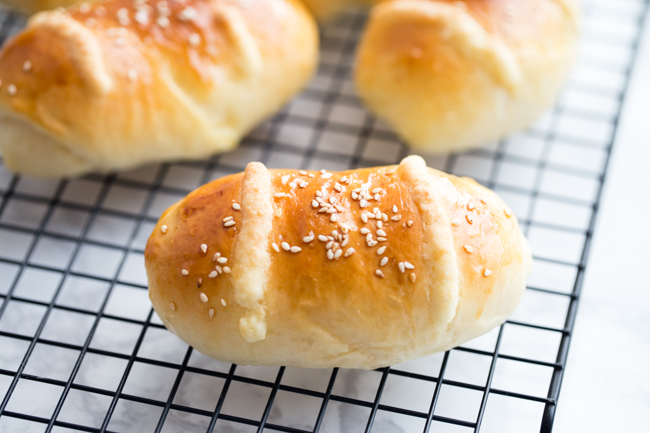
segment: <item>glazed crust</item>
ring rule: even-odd
[[[133,0],[107,0],[80,4],[68,9],[39,13],[31,18],[27,27],[0,50],[0,146],[7,166],[17,172],[43,177],[71,176],[94,170],[124,169],[148,162],[201,158],[234,148],[245,133],[275,111],[304,85],[311,76],[317,60],[317,30],[312,17],[297,0],[196,0],[149,2],[135,7]]]
[[[151,302],[168,329],[200,351],[215,358],[240,364],[310,367],[343,367],[373,369],[454,347],[485,332],[504,321],[520,301],[531,260],[529,249],[515,218],[496,195],[468,178],[459,178],[428,168],[420,157],[408,157],[400,165],[333,173],[267,170],[259,163],[250,164],[245,173],[225,177],[201,187],[163,213],[147,245],[145,255]],[[361,187],[373,196],[366,208],[355,192]],[[317,200],[330,204],[337,211],[329,214]],[[377,207],[381,213],[380,220],[366,217]],[[223,223],[230,216],[234,224]]]
[[[479,146],[529,125],[554,101],[571,68],[575,57],[578,34],[578,8],[575,0],[462,0],[388,0],[373,8],[368,24],[359,46],[355,74],[358,91],[369,109],[392,125],[406,142],[415,148],[433,152],[457,151]]]

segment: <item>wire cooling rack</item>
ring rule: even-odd
[[[349,77],[356,41],[366,18],[361,11],[352,12],[323,29],[320,70],[307,89],[279,113],[248,136],[237,151],[205,161],[155,165],[124,173],[65,181],[42,181],[14,176],[0,164],[0,433],[21,431],[246,432],[530,432],[551,432],[602,185],[648,1],[638,0],[585,0],[581,58],[557,105],[528,130],[470,153],[426,158],[430,165],[456,174],[472,176],[501,195],[515,212],[534,249],[535,267],[520,307],[502,327],[449,352],[375,371],[243,367],[219,362],[201,355],[168,333],[148,303],[142,249],[161,211],[202,183],[243,169],[249,160],[262,160],[267,166],[335,170],[394,163],[409,153],[387,126],[373,118],[359,104]],[[0,43],[24,25],[23,18],[0,8]]]

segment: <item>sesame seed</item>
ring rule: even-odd
[[[223,222],[227,222],[232,220],[235,218],[231,216],[229,216],[225,218],[224,217]]]
[[[161,227],[161,231],[164,235],[167,232],[168,228],[168,226],[166,225],[162,225]]]
[[[221,258],[221,253],[217,252],[213,255],[212,261],[216,261],[220,256]]]
[[[17,87],[13,84],[9,84],[7,87],[8,94],[12,96],[15,96],[17,93]]]
[[[208,302],[208,298],[206,294],[204,293],[200,293],[200,298],[203,303],[207,303]]]
[[[373,238],[371,233],[368,233],[366,236],[366,242],[368,242],[372,241]]]
[[[411,220],[408,220],[407,223],[408,227],[410,227],[415,223]]]
[[[385,246],[380,247],[377,251],[377,255],[383,255],[386,250],[387,247]]]
[[[321,191],[316,191],[316,196],[320,197],[324,196],[323,195]]]
[[[347,237],[342,241],[341,246],[342,247],[348,246],[347,245],[349,241],[349,240]]]
[[[225,223],[224,222],[224,227],[229,228],[227,227],[231,227],[237,224],[236,223],[235,221],[229,221]]]
[[[372,190],[373,195],[374,194],[376,194],[382,192],[383,190],[383,189],[379,187]]]
[[[338,212],[337,208],[333,206],[331,206],[325,211],[329,214],[332,214]]]
[[[217,259],[217,262],[221,264],[226,264],[228,261],[228,259],[224,257],[221,257]]]
[[[333,260],[334,258],[334,252],[330,249],[328,249],[326,255],[329,260]]]
[[[381,219],[385,222],[389,221],[388,220],[388,218],[387,214],[383,213],[382,212]]]
[[[320,176],[323,178],[328,179],[332,177],[334,175],[331,173],[325,173]]]
[[[307,182],[303,181],[300,181],[298,184],[298,185],[300,188],[304,188],[308,185]]]
[[[380,262],[380,266],[382,267],[386,265],[387,264],[389,259],[387,258],[389,257],[383,257]]]
[[[415,283],[416,281],[416,275],[415,273],[411,273],[410,275],[410,279],[412,283]]]
[[[362,208],[364,208],[368,206],[368,203],[366,199],[361,199],[359,205]]]
[[[483,275],[487,277],[491,275],[492,273],[492,271],[486,268],[484,272],[483,271]]]
[[[468,245],[464,245],[463,247],[467,253],[472,253],[473,251],[473,250],[472,246]]]
[[[332,240],[328,242],[325,247],[327,249],[331,249],[334,243],[334,241]]]
[[[318,208],[319,206],[319,204],[317,200],[312,200],[311,204],[313,208]]]
[[[314,240],[314,236],[306,236],[304,237],[303,238],[303,242],[306,243],[310,243]]]
[[[146,11],[141,9],[142,10],[138,10],[134,16],[135,21],[144,26],[148,25],[149,21],[149,17]]]
[[[379,194],[375,194],[374,196],[374,200],[377,201],[379,201],[381,197]]]
[[[203,253],[206,253],[208,248],[207,244],[201,244],[200,248]]]
[[[313,178],[315,178],[315,175],[313,173],[309,173],[308,176],[308,177]]]
[[[343,176],[340,181],[343,182],[348,183],[349,181],[350,180],[346,177],[348,176]]]
[[[348,233],[351,228],[350,226],[344,223],[343,222],[340,226],[343,233],[346,234]]]
[[[388,241],[387,240],[387,238],[385,237],[379,237],[378,236],[377,241],[382,242]]]
[[[333,222],[333,223],[338,221],[338,218],[336,214],[332,214],[330,218],[330,221]]]
[[[182,275],[185,276],[189,275],[189,271],[186,269],[182,269],[181,272]]]
[[[336,252],[339,249],[340,245],[338,242],[334,242],[333,246],[332,247],[332,251]]]
[[[28,60],[24,62],[23,67],[23,71],[26,73],[30,71],[31,71],[32,67],[32,62]]]
[[[342,192],[342,188],[340,184],[339,183],[335,183],[334,188],[337,192]]]
[[[203,280],[202,282],[202,278],[198,278],[197,283],[197,288],[200,288],[202,284]]]
[[[367,228],[361,228],[359,232],[364,235],[366,235],[370,233],[370,230]]]
[[[406,269],[411,270],[415,269],[415,266],[409,262],[408,261],[404,261],[406,262],[403,262]]]
[[[402,217],[401,215],[396,215],[391,218],[392,221],[400,221]]]
[[[405,269],[406,270],[403,262],[399,262],[398,265],[399,270],[403,273],[405,273]]]
[[[457,219],[452,219],[451,222],[451,224],[455,226],[459,226],[461,224],[461,220]]]
[[[474,221],[473,217],[468,214],[466,216],[466,220],[467,220],[469,224],[473,224],[474,222]]]
[[[186,22],[194,20],[197,14],[196,10],[192,7],[191,6],[186,8],[178,14],[177,18],[181,21]]]
[[[376,231],[376,235],[378,236],[385,237],[387,236],[386,232],[380,229]]]
[[[330,196],[329,201],[330,204],[334,204],[336,201],[337,200],[336,197],[331,197]]]
[[[282,242],[281,245],[282,249],[286,251],[290,251],[291,247],[290,246],[287,242]]]
[[[384,278],[385,276],[381,270],[377,269],[376,271],[375,269],[375,275],[376,275],[381,278]]]
[[[223,273],[223,269],[220,265],[216,265],[215,268],[218,273],[221,274]]]
[[[469,202],[467,205],[467,209],[471,211],[472,210],[476,207],[475,206],[472,202]]]
[[[357,200],[359,197],[357,193],[356,192],[352,192],[351,197],[353,200]]]
[[[375,219],[375,215],[374,214],[370,212],[366,212],[365,214],[368,219]]]
[[[334,257],[335,259],[339,259],[343,253],[343,250],[341,249],[339,249],[334,253]]]
[[[367,241],[367,246],[372,248],[372,247],[376,246],[378,242],[373,240],[368,242]]]
[[[293,253],[298,253],[302,251],[302,248],[295,246],[294,246],[290,248],[290,251]]]
[[[214,309],[210,309],[208,313],[209,313],[209,317],[212,318],[214,317]]]
[[[305,176],[303,175],[307,175],[307,172],[305,171],[301,171],[303,170],[299,171],[299,174]]]
[[[508,209],[504,209],[505,216],[506,215],[509,219],[512,216],[512,212]]]
[[[393,213],[397,213],[398,211],[398,209],[396,205],[393,205],[392,209]]]
[[[164,28],[169,26],[170,22],[168,18],[165,16],[159,16],[156,21],[159,26]]]
[[[233,202],[232,207],[235,211],[239,211],[241,208],[241,207],[238,203],[234,203]]]
[[[223,272],[226,274],[230,274],[231,273],[231,269],[227,266],[224,266],[223,268]]]
[[[227,305],[226,301],[224,301],[226,300],[222,298],[221,301],[222,306],[226,307]]]
[[[173,302],[169,304],[170,308],[172,311],[176,311],[176,306]]]
[[[328,208],[329,207],[323,207],[319,209],[319,213],[322,213],[327,212]]]
[[[280,198],[285,197],[285,195],[287,194],[279,192],[281,193],[275,193],[274,196],[276,198]]]
[[[383,228],[383,223],[381,220],[377,222],[377,228],[379,229]]]
[[[215,270],[216,271],[212,271],[208,276],[210,278],[216,278],[218,276],[218,272]]]
[[[87,3],[82,3],[79,7],[79,11],[83,14],[87,14],[90,10],[90,5]]]
[[[353,254],[355,253],[355,249],[351,247],[347,249],[344,254],[344,257],[349,257]]]
[[[188,38],[188,41],[191,46],[197,46],[201,43],[201,39],[200,35],[196,33],[192,33]]]
[[[369,222],[368,221],[368,217],[367,214],[363,213],[361,215],[361,220],[365,223]]]

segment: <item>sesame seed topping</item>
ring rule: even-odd
[[[396,205],[393,205],[392,209],[393,213],[397,213],[398,211],[398,209]]]
[[[334,252],[330,249],[328,249],[326,255],[329,260],[333,260],[334,258]]]
[[[492,273],[492,271],[486,268],[484,272],[483,273],[484,276],[487,277],[491,275]]]
[[[359,203],[359,206],[362,208],[364,208],[368,206],[368,201],[365,199],[361,199]]]
[[[231,216],[229,216],[225,218],[224,217],[223,222],[227,222],[232,220],[235,218]]]
[[[376,246],[378,242],[373,240],[367,242],[367,246],[372,248],[372,247]]]
[[[382,267],[386,265],[387,264],[389,260],[388,257],[383,257],[380,262],[380,266]]]
[[[451,224],[455,226],[459,226],[461,224],[461,220],[459,219],[452,219],[451,222]]]
[[[215,270],[216,271],[212,271],[208,276],[210,278],[216,278],[218,276],[218,272]]]
[[[207,244],[201,244],[200,248],[203,253],[206,253],[208,248]]]
[[[141,9],[136,12],[134,16],[134,20],[140,24],[144,26],[148,25],[149,21],[149,17],[146,11],[146,10]]]
[[[388,218],[387,214],[383,213],[381,215],[381,219],[385,222],[389,221],[388,220]]]
[[[378,236],[377,241],[382,242],[388,241],[387,240],[387,238],[385,237],[379,237]]]
[[[415,283],[416,281],[416,275],[415,273],[411,273],[410,275],[410,279],[412,283]]]
[[[287,242],[282,242],[281,245],[282,249],[286,251],[290,251],[291,247],[290,246]]]
[[[361,215],[361,220],[365,223],[369,222],[368,221],[368,217],[367,214],[363,213]]]
[[[355,253],[355,249],[351,247],[349,248],[348,248],[344,254],[344,257],[348,257]]]
[[[379,194],[375,194],[374,196],[374,200],[377,201],[379,201],[381,197]]]
[[[338,221],[338,218],[336,214],[332,214],[330,218],[330,221],[333,222],[333,223]]]
[[[472,246],[468,245],[464,245],[463,247],[467,253],[472,253],[473,251],[473,250]]]
[[[176,306],[173,302],[169,304],[170,308],[172,311],[176,311]]]
[[[411,220],[408,220],[407,223],[408,227],[410,227],[415,223]]]
[[[280,250],[277,244],[276,243],[272,243],[272,247],[276,252],[280,252]]]
[[[334,257],[335,259],[339,259],[343,253],[343,250],[341,249],[337,249],[335,253],[334,252]]]
[[[472,202],[469,202],[467,205],[467,209],[471,211],[472,210],[476,207],[475,206]]]
[[[328,179],[332,177],[334,175],[331,173],[324,173],[320,176],[323,178]]]
[[[7,87],[8,94],[12,96],[15,96],[17,93],[17,87],[13,84],[9,84]]]
[[[223,269],[220,265],[216,265],[215,268],[218,273],[221,274],[223,273]]]
[[[373,238],[371,233],[368,233],[366,236],[366,242],[368,242],[372,241]]]
[[[404,263],[404,267],[409,270],[411,270],[415,269],[415,266],[409,262],[405,261],[406,262],[402,262]]]
[[[364,235],[366,235],[370,233],[370,230],[367,228],[363,228],[359,230],[360,233]]]
[[[331,249],[334,243],[334,240],[331,240],[326,244],[325,248],[327,249]]]
[[[179,13],[177,17],[180,21],[186,22],[194,20],[196,18],[197,12],[193,7],[189,6]]]
[[[376,231],[376,234],[377,236],[386,237],[387,235],[385,231],[381,229],[380,229]]]
[[[353,200],[357,200],[359,197],[357,193],[356,192],[352,192],[351,197]]]
[[[161,227],[161,231],[164,235],[167,232],[168,228],[168,226],[166,225],[162,225]]]
[[[233,202],[232,207],[235,211],[239,211],[241,208],[241,207],[238,203],[234,203]]]
[[[298,185],[300,188],[304,188],[308,185],[307,182],[303,181],[300,181],[298,184]]]
[[[202,282],[202,278],[198,278],[197,283],[197,288],[200,288],[202,284],[203,280]]]
[[[386,250],[387,247],[385,246],[380,247],[377,251],[377,255],[383,255]]]
[[[323,195],[321,191],[316,191],[316,196],[320,197],[324,196]]]
[[[281,192],[279,193],[275,193],[274,196],[276,198],[280,198],[285,197],[286,194]]]
[[[318,201],[314,199],[315,200],[312,200],[311,204],[313,208],[318,208],[319,206],[319,205]]]
[[[228,261],[228,259],[224,257],[221,257],[217,259],[217,262],[221,264],[226,264]]]
[[[223,272],[226,274],[230,274],[231,273],[231,269],[227,266],[224,266],[223,268]]]
[[[26,73],[31,71],[32,67],[32,62],[28,60],[26,60],[23,65],[23,71]]]
[[[309,174],[305,171],[301,171],[303,170],[299,171],[299,174],[304,176],[305,175]]]
[[[189,44],[192,46],[198,46],[201,42],[201,38],[199,34],[197,33],[193,33],[189,35],[188,40]]]
[[[290,251],[293,253],[298,253],[302,251],[302,248],[301,248],[297,246],[294,246],[290,248]]]
[[[213,318],[214,316],[214,309],[210,309],[208,313],[209,314],[209,318]]]
[[[468,214],[466,216],[466,220],[467,220],[469,224],[473,224],[474,222],[474,220],[472,216]]]
[[[342,190],[342,188],[340,184],[339,183],[335,183],[334,188],[337,192],[341,192]]]
[[[383,223],[380,219],[380,221],[377,221],[377,227],[378,229],[382,229],[383,227]]]
[[[376,275],[381,278],[384,278],[385,276],[381,270],[377,269],[376,271],[375,269],[375,275]]]
[[[505,209],[504,210],[505,215],[509,218],[512,216],[512,212],[508,209],[507,208]]]
[[[212,261],[216,261],[220,256],[221,258],[221,253],[217,252],[213,255]]]
[[[229,221],[225,223],[224,222],[224,227],[229,228],[227,227],[231,227],[237,224],[236,223],[236,222],[231,220],[232,221]]]
[[[310,243],[314,240],[314,236],[306,236],[304,237],[303,238],[303,242],[306,243]]]
[[[165,16],[159,16],[156,21],[159,26],[164,28],[169,26],[170,22],[168,18]]]
[[[185,276],[189,275],[189,271],[186,269],[182,269],[181,272],[182,275]]]
[[[329,214],[332,214],[337,212],[338,211],[336,207],[332,206],[331,206],[325,211]]]
[[[313,173],[309,173],[308,176],[308,177],[313,178],[315,178],[315,175]]]
[[[130,22],[128,15],[128,11],[129,12],[127,8],[121,8],[116,12],[116,17],[121,26],[127,26]]]
[[[398,265],[399,270],[403,273],[405,273],[405,269],[406,270],[403,262],[399,262]]]
[[[378,187],[379,188],[374,188],[372,191],[373,194],[376,194],[382,192],[383,190],[382,188]]]
[[[200,293],[200,298],[203,303],[207,303],[208,302],[208,298],[206,294],[204,293]]]
[[[392,221],[400,221],[402,217],[401,215],[396,215],[391,218]]]

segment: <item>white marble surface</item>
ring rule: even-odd
[[[592,432],[650,432],[650,286],[649,282],[650,234],[644,217],[650,213],[650,202],[647,198],[650,184],[647,174],[650,161],[650,79],[650,29],[646,28],[626,102],[602,201],[584,285],[555,424],[555,433]]]

